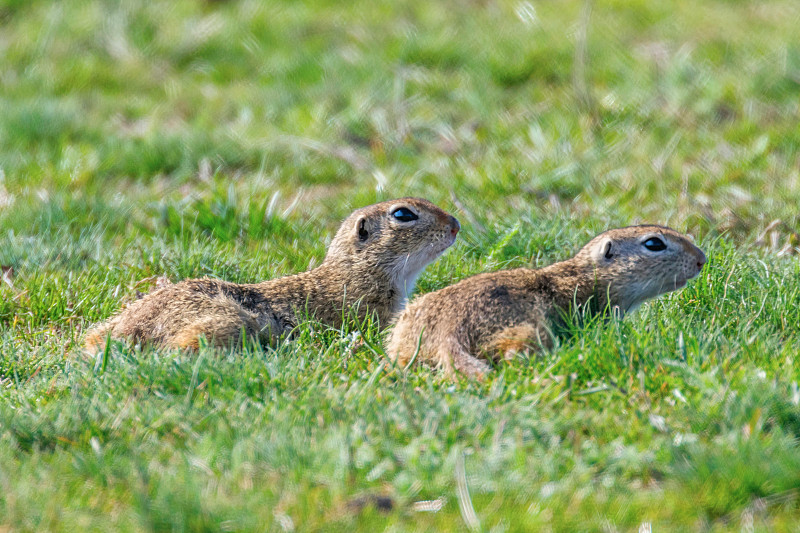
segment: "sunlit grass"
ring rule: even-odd
[[[794,2],[593,2],[588,25],[582,23],[583,2],[262,3],[257,1],[49,2],[41,0],[0,5],[0,261],[6,278],[0,282],[0,530],[352,530],[627,531],[651,523],[653,531],[789,530],[798,520],[800,409],[800,266],[797,257],[800,192],[800,53],[795,36],[799,11]],[[297,339],[273,349],[249,344],[231,353],[203,349],[195,356],[113,344],[105,361],[81,358],[79,341],[85,328],[154,286],[157,278],[217,277],[244,283],[292,273],[319,264],[338,222],[355,207],[404,194],[427,197],[457,215],[464,228],[456,245],[420,277],[419,292],[432,291],[479,272],[524,265],[539,266],[567,257],[603,228],[642,222],[665,223],[694,234],[710,259],[706,270],[684,290],[652,302],[624,321],[581,326],[551,353],[501,366],[485,383],[449,382],[427,368],[397,369],[382,356],[379,325],[351,323],[336,332],[310,322],[299,327]],[[586,39],[585,71],[576,70],[576,42]],[[389,513],[373,507],[378,496],[393,503]]]

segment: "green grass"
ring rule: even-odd
[[[654,531],[789,531],[800,521],[800,264],[796,255],[800,225],[800,49],[796,37],[800,11],[796,2],[596,0],[587,19],[584,2],[293,2],[157,0],[147,2],[11,0],[0,7],[0,262],[14,273],[0,284],[0,531],[146,530],[635,531],[648,522]],[[422,275],[419,292],[431,291],[478,272],[561,260],[602,229],[639,222],[665,223],[695,235],[709,257],[708,268],[687,289],[652,302],[620,323],[585,325],[550,354],[505,365],[484,383],[448,382],[423,367],[404,372],[386,363],[377,324],[350,324],[338,332],[307,323],[295,341],[272,349],[251,345],[227,354],[204,349],[194,356],[113,345],[105,357],[87,361],[78,356],[82,331],[166,275],[172,280],[205,275],[243,282],[289,274],[319,263],[338,222],[355,207],[402,195],[424,196],[457,214],[464,228],[457,245]],[[357,504],[389,496],[391,512]],[[439,512],[419,511],[419,501],[435,501]]]

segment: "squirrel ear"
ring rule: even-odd
[[[369,237],[370,233],[367,227],[367,216],[361,216],[357,221],[355,227],[357,236],[360,242],[366,241]]]
[[[611,238],[604,239],[596,245],[593,251],[593,255],[596,262],[608,261],[612,259],[616,253],[614,243]]]

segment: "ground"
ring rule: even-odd
[[[800,520],[800,267],[797,252],[800,223],[800,5],[795,1],[468,1],[346,2],[11,0],[0,5],[0,457],[0,531],[149,530],[547,531],[789,531]],[[358,206],[402,195],[425,196],[457,215],[464,227],[457,244],[422,275],[417,291],[435,290],[477,272],[522,265],[541,266],[568,256],[602,229],[642,222],[667,224],[694,235],[710,261],[690,287],[646,305],[622,322],[580,326],[551,353],[502,365],[486,382],[448,381],[426,368],[393,368],[382,353],[379,324],[351,323],[339,331],[304,323],[295,341],[271,349],[249,344],[229,353],[204,349],[192,355],[114,345],[93,359],[80,358],[81,333],[166,276],[172,280],[208,275],[243,283],[288,274],[319,264],[339,220]]]

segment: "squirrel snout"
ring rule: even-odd
[[[698,252],[697,259],[697,264],[698,270],[701,270],[706,263],[707,259],[705,255],[702,251],[702,250],[698,249],[697,252]]]
[[[451,214],[450,218],[451,234],[454,236],[458,235],[457,234],[460,230],[461,229],[459,221],[454,217]]]

